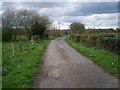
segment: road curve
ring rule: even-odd
[[[42,62],[39,66],[38,72],[35,78],[33,86],[35,88],[118,88],[118,79],[106,73],[100,68],[92,62],[82,55],[80,54],[72,48],[65,42],[63,38],[58,38],[56,39],[51,41],[47,47]]]

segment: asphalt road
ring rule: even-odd
[[[58,38],[56,39],[51,41],[47,47],[44,55],[43,58],[42,62],[39,66],[38,72],[35,78],[34,82],[33,87],[38,88],[118,88],[118,79],[104,72],[104,70],[103,70],[95,64],[82,55],[80,54],[72,48],[65,42],[63,38]]]

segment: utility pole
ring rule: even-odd
[[[60,29],[60,22],[59,24],[59,31]]]
[[[56,30],[56,25],[54,25],[54,30]]]

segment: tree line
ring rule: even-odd
[[[10,41],[12,39],[13,33],[12,31],[14,30],[18,30],[23,29],[21,30],[26,30],[29,37],[30,40],[33,35],[37,35],[40,37],[38,38],[43,38],[44,36],[44,34],[45,30],[49,30],[52,24],[52,22],[47,16],[41,15],[38,13],[36,12],[38,11],[28,10],[7,10],[3,12],[2,17],[2,31],[3,29],[2,36],[2,40],[5,41]]]

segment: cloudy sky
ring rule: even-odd
[[[68,1],[64,2],[65,0],[62,2],[52,2],[49,0],[49,2],[34,2],[31,0],[32,2],[24,2],[21,0],[22,1],[11,0],[11,3],[10,0],[4,0],[4,2],[2,4],[2,11],[6,10],[7,9],[29,9],[36,10],[39,14],[46,15],[51,18],[54,22],[54,23],[58,28],[58,23],[60,23],[61,30],[62,29],[68,29],[70,24],[70,23],[75,22],[81,22],[85,24],[86,28],[117,28],[118,26],[118,0],[109,0],[110,2],[106,1],[105,3],[103,0],[97,0],[100,2],[88,2],[88,0],[86,0],[83,2],[78,2],[78,0],[75,1],[77,2],[73,2],[73,0]]]

